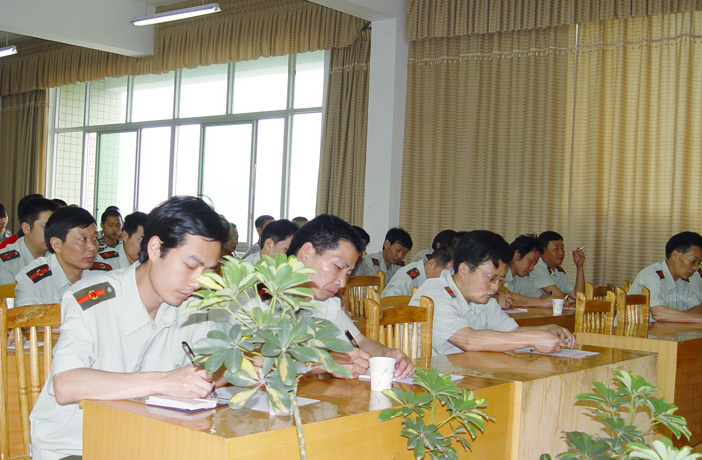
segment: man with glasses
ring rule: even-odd
[[[444,271],[439,278],[429,279],[419,288],[410,301],[410,305],[419,305],[421,296],[430,297],[434,303],[434,315],[432,345],[434,354],[442,355],[470,351],[506,351],[533,346],[537,351],[546,353],[558,351],[567,346],[573,348],[575,344],[574,336],[569,330],[553,324],[535,327],[519,327],[515,321],[504,313],[493,297],[505,280],[507,265],[511,260],[511,251],[509,245],[501,236],[486,230],[477,230],[468,233],[461,238],[454,251],[453,271]]]
[[[650,291],[651,314],[656,321],[702,323],[702,280],[700,266],[702,262],[702,236],[693,232],[683,232],[670,237],[665,247],[666,259],[648,266],[639,272],[629,290],[628,294],[640,294],[642,286],[647,287]]]

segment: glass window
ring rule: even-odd
[[[204,196],[208,197],[215,206],[218,212],[224,215],[228,221],[235,223],[239,230],[239,241],[243,243],[250,241],[248,233],[250,180],[252,124],[241,124],[210,126],[205,128],[205,136],[203,175],[202,191]]]
[[[287,102],[288,68],[288,58],[282,55],[281,57],[263,58],[256,60],[237,63],[235,68],[233,109],[234,113],[240,113],[259,112],[285,109]]]
[[[98,138],[98,154],[97,191],[95,212],[98,217],[108,206],[115,205],[119,207],[123,217],[133,212],[136,168],[136,150],[137,132],[128,132],[100,134]]]
[[[82,175],[83,153],[83,134],[79,132],[69,132],[67,133],[59,133],[56,139],[55,192],[52,196],[63,199],[70,204],[81,204],[81,185],[83,181]]]
[[[297,55],[296,60],[294,94],[294,108],[318,107],[322,106],[324,80],[324,51],[323,50]]]
[[[183,69],[181,75],[180,104],[179,117],[182,118],[224,114],[226,110],[228,64],[199,67],[194,69]]]
[[[109,78],[102,80],[91,82],[90,97],[89,125],[100,125],[126,122],[127,92],[128,77],[122,77],[120,78]]]
[[[170,73],[159,75],[149,75],[139,76],[134,78],[134,87],[132,103],[132,122],[172,119],[173,115],[174,97],[174,80],[175,72],[168,72]]]
[[[266,214],[279,218],[281,211],[284,134],[284,119],[279,118],[258,121],[256,161],[256,176],[254,201],[254,216]]]
[[[316,215],[316,207],[319,166],[319,155],[321,139],[321,113],[308,113],[293,116],[292,133],[290,179],[288,209],[288,216],[292,218],[298,216],[303,216],[310,219]]]
[[[198,195],[199,168],[200,158],[200,125],[184,125],[179,127],[177,131],[175,171],[174,192],[177,195]]]
[[[77,84],[61,87],[59,97],[59,119],[58,128],[78,127],[83,126],[84,118],[86,83],[81,83]]]
[[[148,213],[156,206],[167,199],[169,195],[170,159],[170,147],[171,127],[158,127],[156,128],[146,128],[142,130],[139,158],[139,174],[137,202],[137,210]]]

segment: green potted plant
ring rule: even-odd
[[[382,392],[387,396],[399,403],[400,407],[386,409],[380,412],[378,420],[385,421],[398,417],[403,417],[401,436],[408,438],[407,447],[412,450],[416,459],[422,459],[428,454],[431,459],[458,459],[458,453],[452,445],[452,439],[458,441],[466,452],[472,446],[463,435],[468,434],[475,440],[479,430],[484,432],[484,420],[494,420],[481,410],[488,405],[483,397],[476,399],[474,393],[465,389],[459,389],[452,381],[450,375],[440,375],[434,368],[427,371],[417,368],[413,382],[427,392],[416,395],[413,391],[406,391],[398,387]],[[438,421],[436,409],[441,406],[445,406],[448,417]],[[429,412],[428,420],[425,412]]]
[[[594,407],[588,408],[593,418],[603,424],[607,437],[579,432],[565,432],[568,451],[558,454],[557,458],[569,460],[639,459],[658,460],[694,460],[702,455],[691,452],[691,448],[687,446],[676,449],[669,438],[662,436],[648,445],[645,441],[646,436],[652,435],[655,427],[661,425],[666,427],[678,438],[683,435],[689,439],[690,432],[683,416],[673,415],[678,406],[666,402],[664,398],[654,398],[653,394],[658,390],[641,377],[625,371],[614,371],[615,388],[608,388],[600,382],[594,382],[594,392],[578,394],[576,400],[594,403]],[[642,412],[646,412],[650,415],[639,425],[634,425],[636,415]],[[540,460],[551,460],[550,454],[542,454]]]
[[[265,389],[271,408],[293,416],[296,428],[301,459],[307,459],[299,409],[296,396],[300,378],[311,369],[319,366],[328,372],[351,378],[351,373],[345,368],[335,363],[328,351],[348,352],[353,349],[348,342],[337,338],[339,331],[329,320],[312,317],[315,309],[311,290],[303,286],[310,281],[308,275],[315,271],[305,266],[294,257],[277,254],[275,260],[265,255],[255,266],[227,255],[220,274],[205,273],[197,279],[203,288],[196,293],[201,299],[190,303],[184,314],[191,310],[220,311],[225,315],[231,315],[232,325],[227,333],[217,330],[211,331],[194,345],[198,363],[212,374],[225,365],[224,377],[230,384],[246,389],[234,394],[229,401],[230,407],[237,409],[245,406],[261,389]]]

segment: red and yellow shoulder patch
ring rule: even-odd
[[[53,276],[51,270],[47,264],[43,264],[28,272],[27,275],[35,284],[44,279],[48,277]]]
[[[664,273],[662,270],[658,270],[657,269],[656,274],[659,278],[659,279],[663,279],[665,278]]]
[[[95,261],[90,269],[92,271],[98,270],[96,271],[110,271],[113,269],[111,265],[103,263],[96,262]]]
[[[371,260],[373,264],[378,266],[380,265],[379,260],[380,259],[375,258],[371,258]]]
[[[450,287],[446,286],[445,285],[445,289],[448,294],[453,298],[456,298],[456,296],[455,294]]]
[[[416,268],[414,268],[407,272],[407,275],[412,279],[416,279],[420,274],[419,270]]]
[[[116,294],[114,289],[109,282],[104,282],[89,287],[76,292],[73,295],[77,302],[84,311],[106,300],[115,298]]]
[[[119,257],[119,253],[116,251],[106,251],[98,254],[104,259],[109,259]]]
[[[0,261],[5,262],[16,259],[20,257],[20,253],[16,250],[12,250],[1,253],[0,254]]]

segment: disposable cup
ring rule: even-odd
[[[394,358],[382,357],[373,357],[369,359],[370,366],[371,388],[372,391],[382,391],[391,388],[396,361]]]
[[[552,302],[553,316],[561,316],[563,311],[564,301],[564,299],[553,299]]]

